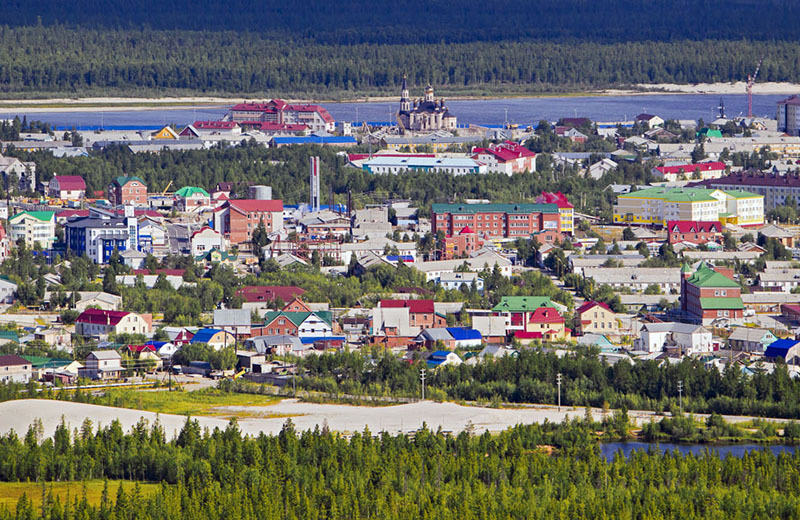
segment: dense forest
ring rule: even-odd
[[[796,81],[800,78],[794,3],[787,0],[758,1],[622,0],[595,2],[581,0],[525,2],[465,0],[457,3],[420,0],[387,1],[365,10],[359,1],[256,2],[252,0],[155,2],[151,0],[63,3],[12,0],[0,9],[0,93],[39,96],[47,94],[140,94],[145,95],[203,93],[274,96],[304,95],[325,98],[396,92],[405,73],[414,87],[434,83],[442,94],[562,91],[642,83],[675,82],[679,83],[743,81],[764,57],[759,81]]]
[[[796,518],[799,510],[800,456],[757,451],[743,456],[722,459],[711,453],[699,456],[637,452],[628,459],[619,456],[610,461],[602,457],[592,436],[600,424],[575,419],[572,423],[517,426],[498,435],[446,435],[422,429],[415,436],[357,433],[349,440],[325,430],[297,433],[289,420],[278,436],[244,437],[234,421],[224,430],[203,431],[195,421],[188,420],[175,439],[169,441],[162,425],[141,422],[126,434],[117,422],[98,428],[88,421],[73,431],[63,423],[51,438],[44,439],[36,424],[21,438],[13,433],[0,437],[0,481],[41,481],[41,506],[25,495],[12,510],[0,510],[0,520],[41,518],[76,519],[226,518],[255,519],[380,519],[609,518],[720,519],[724,518],[781,519]],[[78,491],[69,499],[49,495],[46,482],[106,477],[163,483],[150,495],[135,487],[128,492],[109,483],[97,504],[90,504]],[[623,413],[607,431],[625,436],[628,429]]]
[[[466,364],[435,371],[429,375],[426,384],[427,395],[443,399],[493,402],[528,403],[557,403],[556,374],[563,375],[562,402],[567,405],[637,409],[661,411],[676,411],[678,406],[678,380],[683,382],[683,409],[690,412],[761,416],[800,419],[800,382],[791,378],[785,368],[780,366],[772,372],[760,371],[752,376],[746,376],[734,366],[722,372],[706,368],[701,360],[686,358],[678,364],[661,364],[658,360],[641,362],[632,365],[624,361],[609,365],[593,351],[575,351],[561,357],[546,350],[521,349],[518,356],[508,356],[490,363]],[[301,361],[301,366],[309,372],[299,383],[302,387],[331,394],[368,395],[418,396],[420,391],[419,368],[393,356],[381,356],[376,360],[354,353],[340,353],[307,358]]]

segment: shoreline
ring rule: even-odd
[[[205,96],[197,96],[153,98],[112,96],[76,98],[59,97],[38,99],[0,99],[0,113],[8,114],[21,110],[31,113],[46,112],[71,112],[110,109],[117,111],[137,111],[170,109],[209,108],[224,108],[233,104],[255,99],[238,96],[225,97]],[[560,93],[511,93],[500,95],[456,95],[446,98],[451,101],[465,101],[525,98],[594,97],[704,94],[705,95],[746,95],[746,86],[744,82],[735,83],[691,84],[640,84],[627,88],[616,88]],[[355,96],[347,99],[331,100],[313,98],[303,99],[287,99],[293,103],[339,104],[346,103],[385,103],[398,101],[398,96]],[[788,83],[764,83],[753,86],[754,95],[786,95],[800,92],[800,84]]]

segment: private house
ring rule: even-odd
[[[179,133],[179,137],[183,139],[198,139],[207,136],[221,135],[234,136],[242,135],[242,128],[238,123],[233,121],[196,121],[186,127]]]
[[[48,193],[49,197],[65,200],[79,200],[85,198],[86,185],[84,179],[79,176],[63,176],[57,175],[51,178],[48,187]]]
[[[84,367],[80,369],[78,373],[80,377],[96,380],[114,380],[119,379],[123,376],[124,370],[122,366],[122,359],[119,353],[114,350],[97,350],[92,352],[86,357]]]
[[[88,308],[82,312],[76,320],[75,325],[76,334],[84,336],[91,336],[95,337],[106,336],[111,333],[118,334],[126,333],[131,334],[145,334],[151,332],[151,316],[122,311],[112,311],[93,308]]]
[[[223,251],[227,251],[227,242],[219,232],[207,226],[205,226],[191,234],[191,256],[196,257],[202,255],[213,249]]]
[[[647,124],[651,129],[659,126],[663,126],[664,121],[660,116],[645,113],[641,113],[635,117],[635,122],[640,123]]]
[[[734,350],[749,352],[764,353],[767,347],[779,339],[770,331],[766,329],[746,327],[735,327],[728,339],[730,348]]]
[[[24,358],[17,355],[0,355],[0,383],[28,383],[32,377],[32,363]]]
[[[9,218],[8,222],[9,226],[9,236],[12,242],[16,243],[19,239],[23,239],[27,247],[33,249],[36,244],[43,250],[50,250],[56,239],[55,234],[55,214],[51,211],[24,211]]]
[[[304,289],[294,286],[244,286],[236,291],[236,295],[242,298],[243,301],[242,308],[249,310],[266,310],[272,308],[273,305],[277,305],[282,308],[286,305],[286,302],[290,302],[297,298],[301,297],[306,291]]]
[[[468,273],[457,272],[450,274],[442,275],[436,282],[446,290],[453,290],[470,289],[474,283],[475,288],[478,292],[482,292],[484,288],[484,280],[476,273]]]
[[[11,281],[4,276],[0,276],[0,302],[9,304],[14,303],[17,289],[17,284]]]
[[[704,262],[701,262],[694,274],[685,263],[681,270],[681,310],[691,319],[702,324],[712,324],[720,320],[740,320],[743,316],[744,306],[741,296],[741,285],[721,272],[720,268],[714,269]]]
[[[108,293],[102,292],[78,292],[79,299],[73,302],[75,310],[82,312],[92,307],[102,310],[113,311],[117,311],[121,309],[122,305],[122,297]]]
[[[439,346],[452,350],[460,348],[470,348],[482,345],[482,338],[480,332],[474,329],[463,328],[459,327],[436,327],[422,330],[414,340],[420,345],[427,349],[431,349]]]
[[[236,338],[243,336],[249,336],[251,331],[251,311],[247,309],[215,309],[213,315],[213,324],[214,328],[232,332]]]
[[[112,207],[124,205],[146,206],[148,201],[147,194],[147,186],[141,178],[134,176],[118,176],[108,185],[108,199]]]
[[[486,148],[474,147],[471,153],[473,159],[486,165],[487,171],[493,173],[504,173],[510,176],[516,173],[529,172],[536,172],[536,154],[523,146],[510,141],[506,141],[499,144],[493,144]]]
[[[262,222],[267,233],[273,233],[283,229],[283,202],[279,200],[243,200],[233,199],[224,203],[214,212],[214,229],[218,230],[232,244],[237,244],[249,249],[253,234]]]
[[[236,336],[232,333],[221,329],[213,328],[204,328],[199,330],[189,339],[189,343],[203,343],[207,344],[216,350],[219,350],[226,347],[233,347],[236,343]]]
[[[228,251],[221,251],[215,248],[214,248],[204,253],[202,253],[194,257],[195,262],[209,266],[213,264],[226,264],[231,265],[236,261],[238,256]]]
[[[719,221],[668,221],[667,226],[669,243],[674,244],[682,242],[696,245],[705,244],[709,242],[721,243],[723,239],[722,236],[722,227]]]
[[[449,351],[435,351],[430,354],[426,361],[427,368],[432,369],[437,369],[446,366],[457,366],[463,363],[463,362],[459,356],[453,352]]]
[[[244,345],[246,349],[254,350],[258,353],[263,355],[284,356],[289,355],[302,356],[309,348],[303,345],[300,339],[294,335],[266,335],[249,338],[244,341]]]
[[[763,291],[781,291],[787,293],[791,293],[791,291],[800,285],[800,269],[790,268],[778,268],[774,269],[767,269],[757,275],[757,284]]]
[[[14,157],[4,157],[0,154],[0,172],[4,185],[13,191],[15,189],[21,193],[36,191],[36,162],[24,162]],[[7,141],[1,144],[6,147],[12,144],[19,150],[26,151],[25,141],[11,142]],[[17,179],[17,186],[9,185],[10,181],[15,178]],[[31,148],[38,148],[34,146]]]
[[[778,241],[785,247],[790,248],[794,248],[794,234],[786,229],[775,224],[770,223],[761,228],[758,233],[768,239],[772,238]]]
[[[608,158],[605,158],[589,166],[588,170],[586,175],[594,179],[599,180],[602,176],[618,167],[618,163]]]
[[[178,189],[174,194],[175,205],[179,211],[186,212],[198,212],[210,207],[211,198],[207,191],[199,187],[188,186]]]
[[[702,325],[668,322],[666,323],[644,323],[639,332],[639,337],[634,342],[634,349],[651,353],[660,352],[667,348],[678,349],[684,355],[690,355],[713,352],[712,333]]]
[[[601,302],[589,301],[580,306],[575,312],[577,317],[578,325],[578,334],[583,335],[591,333],[606,335],[617,335],[619,332],[619,326],[615,314],[607,304]]]
[[[418,327],[421,329],[440,327],[446,326],[446,318],[440,314],[436,313],[433,300],[380,300],[378,307],[385,309],[390,308],[403,308],[408,309],[409,319],[409,325],[412,327]]]
[[[506,333],[526,330],[526,325],[532,318],[533,313],[540,308],[555,308],[549,297],[527,296],[522,297],[512,296],[504,296],[498,304],[492,308],[492,316],[503,317],[506,323]]]
[[[529,318],[523,325],[523,329],[514,331],[514,337],[524,344],[534,341],[548,342],[569,340],[571,336],[571,330],[565,326],[565,319],[555,308],[549,307],[538,307],[529,313]]]
[[[150,134],[150,138],[153,140],[178,140],[180,137],[178,133],[170,126],[164,126],[164,127]]]
[[[34,340],[42,341],[55,348],[66,350],[71,350],[72,346],[72,339],[71,334],[67,329],[54,327],[34,332]]]
[[[296,336],[302,339],[331,337],[333,333],[332,322],[332,314],[328,311],[304,312],[282,311],[270,311],[265,314],[264,325],[261,329],[261,333],[267,335],[289,335]]]
[[[800,356],[800,341],[793,339],[778,339],[767,346],[763,356],[768,359],[781,359],[787,364],[796,364],[798,359]]]

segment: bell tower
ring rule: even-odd
[[[401,104],[400,111],[403,112],[411,112],[411,102],[409,98],[409,94],[407,86],[407,79],[404,74],[403,78],[400,103]]]

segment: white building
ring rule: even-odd
[[[478,292],[483,291],[484,285],[483,279],[476,273],[470,273],[454,272],[456,273],[441,275],[437,281],[437,283],[447,290],[459,290],[463,286],[470,288],[474,282]]]
[[[395,174],[407,172],[443,172],[458,175],[487,173],[488,169],[486,165],[471,158],[441,157],[428,157],[410,156],[406,157],[388,156],[377,156],[363,163],[363,169],[369,173],[386,174]]]
[[[206,226],[192,234],[191,239],[191,256],[196,257],[206,253],[212,249],[216,249],[220,251],[227,251],[227,242],[219,232]]]
[[[685,355],[690,355],[711,352],[713,348],[711,331],[700,325],[668,322],[670,323],[644,323],[639,332],[640,337],[634,341],[634,349],[652,353],[662,351],[666,347],[680,347]]]

